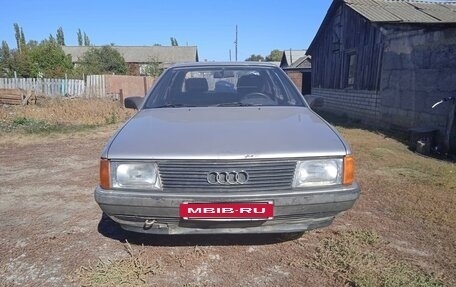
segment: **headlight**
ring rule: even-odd
[[[111,170],[112,188],[139,189],[149,190],[153,189],[160,189],[162,188],[157,165],[154,163],[135,163],[115,162],[111,162]]]
[[[293,187],[325,186],[330,185],[342,184],[343,164],[343,159],[322,159],[320,160],[314,160],[298,161],[296,169],[293,183]]]

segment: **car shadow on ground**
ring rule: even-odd
[[[105,215],[102,216],[98,225],[98,232],[105,237],[122,242],[128,242],[135,245],[156,246],[218,246],[249,245],[267,245],[280,243],[294,240],[302,236],[302,232],[298,233],[276,234],[239,234],[189,235],[162,235],[146,234],[127,231],[121,228],[120,225]]]

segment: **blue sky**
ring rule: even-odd
[[[306,49],[312,40],[332,0],[251,0],[235,1],[203,0],[183,0],[141,1],[137,0],[121,1],[86,1],[61,1],[40,0],[42,1],[2,1],[2,15],[0,19],[0,40],[6,40],[12,49],[16,47],[13,27],[13,23],[17,23],[23,28],[26,40],[41,40],[48,37],[50,33],[55,34],[58,27],[63,27],[66,45],[77,45],[77,31],[79,27],[88,34],[92,44],[99,45],[114,43],[118,45],[152,45],[156,43],[170,46],[170,37],[175,37],[180,45],[198,45],[200,60],[229,60],[229,48],[234,61],[234,52],[235,26],[238,25],[239,33],[238,60],[243,60],[252,54],[267,55],[273,49]]]

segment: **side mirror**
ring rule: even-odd
[[[324,105],[324,98],[317,96],[311,96],[313,97],[309,97],[308,102],[311,109],[313,109],[322,108]]]
[[[144,100],[144,98],[142,97],[136,96],[134,97],[128,97],[124,99],[124,104],[125,108],[134,109],[138,110],[141,106]]]

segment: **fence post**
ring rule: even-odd
[[[144,96],[146,96],[147,92],[147,80],[146,76],[143,77],[144,91]]]
[[[119,92],[119,98],[121,107],[124,108],[124,102],[123,89],[120,89]]]

